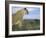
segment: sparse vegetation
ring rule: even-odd
[[[19,31],[30,30],[39,30],[40,28],[40,20],[31,20],[33,21],[29,20],[24,20],[23,23],[22,27],[20,29],[18,25],[13,25],[12,28],[13,31]]]

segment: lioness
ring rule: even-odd
[[[27,14],[28,14],[28,10],[26,8],[22,8],[24,9],[19,10],[13,15],[12,16],[12,24],[14,25],[18,25],[20,28],[22,26],[23,18],[24,15]]]

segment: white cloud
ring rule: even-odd
[[[40,16],[38,15],[25,15],[24,14],[23,19],[40,19]]]
[[[32,8],[27,8],[28,12],[29,11],[35,10]]]

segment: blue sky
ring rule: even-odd
[[[23,19],[40,19],[40,8],[36,7],[26,7],[28,11],[28,14],[24,16],[23,15]],[[17,12],[15,11],[22,9],[22,7],[14,7],[13,10],[13,14]]]

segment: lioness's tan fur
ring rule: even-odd
[[[20,28],[22,26],[23,18],[24,15],[27,14],[27,10],[21,9],[22,10],[18,10],[15,14],[16,15],[12,15],[12,24],[14,25],[18,25]]]

